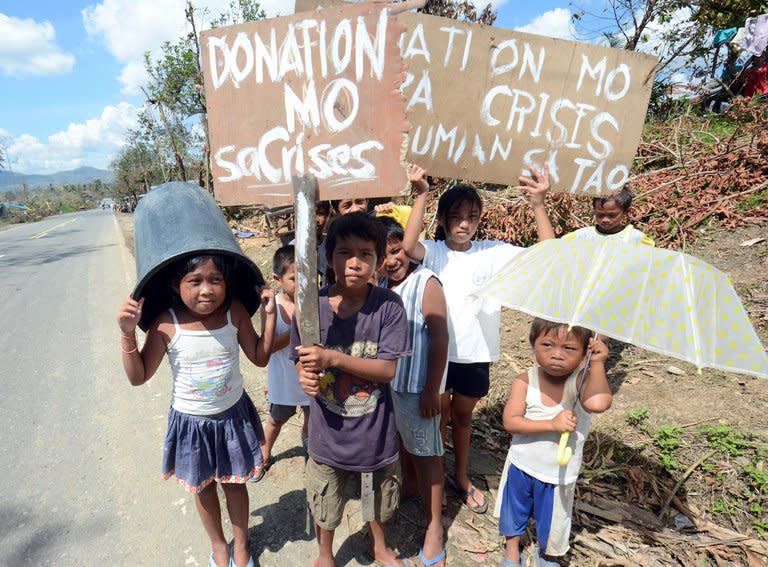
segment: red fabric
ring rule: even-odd
[[[746,76],[742,94],[747,97],[751,97],[755,95],[763,95],[768,94],[768,64],[757,67],[752,67],[746,72]]]

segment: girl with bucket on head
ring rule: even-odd
[[[260,337],[256,332],[233,277],[244,264],[230,248],[231,244],[224,238],[220,251],[210,250],[163,253],[162,269],[150,269],[132,294],[125,301],[118,314],[123,366],[131,385],[141,385],[152,377],[167,352],[173,375],[173,392],[163,457],[163,477],[175,475],[178,483],[195,496],[196,508],[209,538],[212,550],[208,567],[253,567],[248,548],[249,502],[246,483],[261,463],[261,445],[264,435],[256,409],[244,388],[239,366],[239,349],[257,366],[266,366],[274,339],[276,316],[274,293],[268,288],[251,289],[250,295],[260,303],[262,327]],[[177,240],[182,241],[195,224],[198,232],[216,232],[219,219],[210,220],[211,212],[220,213],[203,199],[204,205],[192,224],[178,226]],[[143,348],[138,347],[135,330],[144,317],[148,298],[155,298],[154,309],[164,306],[147,326],[147,333]],[[223,489],[235,540],[230,548],[224,535],[217,484]],[[173,197],[198,196],[194,190],[166,191]],[[165,289],[154,292],[153,287],[170,289],[169,304],[161,303]],[[137,232],[144,228],[145,217],[136,217]],[[137,245],[137,263],[148,254]],[[143,201],[164,200],[164,194],[150,200],[151,191]],[[217,236],[209,234],[207,240],[209,247]],[[175,207],[183,207],[190,202],[177,202]],[[166,250],[174,247],[163,241]],[[158,243],[149,238],[145,243]],[[189,208],[197,208],[193,201]]]

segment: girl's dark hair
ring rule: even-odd
[[[595,197],[592,202],[593,208],[597,203],[603,208],[608,202],[613,201],[622,211],[627,212],[631,206],[633,199],[633,195],[631,190],[626,186],[621,189],[620,193],[603,197]]]
[[[382,261],[386,252],[386,232],[380,221],[362,212],[355,212],[335,218],[325,239],[326,249],[326,256],[330,263],[338,239],[354,236],[366,241],[374,243],[377,259],[377,265]]]
[[[392,218],[387,216],[376,217],[377,219],[382,225],[386,233],[386,240],[398,240],[402,241],[404,238],[404,230],[401,224]]]
[[[459,206],[464,203],[468,203],[471,206],[477,206],[481,214],[483,209],[482,200],[474,187],[466,184],[457,184],[443,193],[439,198],[436,216],[443,225],[447,224],[447,219],[448,215],[453,208]],[[438,225],[435,234],[435,240],[446,240],[446,235],[445,230],[443,226]]]
[[[231,275],[234,273],[236,261],[234,258],[221,254],[202,254],[195,256],[188,256],[180,259],[173,264],[171,268],[171,282],[174,289],[178,286],[185,275],[193,271],[199,266],[209,260],[213,262],[217,269],[221,272],[225,282],[226,288],[226,296],[224,305],[228,307],[231,301],[230,291],[231,287],[230,283]],[[174,292],[177,298],[178,300],[178,294]]]
[[[553,332],[557,333],[560,328],[568,329],[568,325],[543,319],[536,317],[532,322],[529,335],[529,340],[532,347],[536,339],[542,335],[546,335]],[[592,331],[583,327],[573,326],[569,332],[573,333],[581,342],[585,350],[589,344],[589,340],[593,335]]]

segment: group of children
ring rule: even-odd
[[[402,466],[406,485],[421,498],[428,522],[417,564],[446,565],[441,509],[444,483],[451,483],[469,509],[482,514],[488,507],[486,497],[471,481],[468,472],[472,409],[489,391],[489,367],[500,355],[500,308],[497,303],[467,297],[523,249],[504,242],[473,239],[482,216],[482,202],[474,187],[456,184],[438,199],[436,240],[420,240],[429,187],[424,169],[410,164],[409,173],[415,196],[405,227],[392,218],[372,218],[364,198],[333,203],[337,214],[320,246],[330,277],[319,293],[320,344],[301,347],[294,302],[296,288],[292,246],[281,247],[274,255],[273,276],[282,290],[275,296],[268,288],[261,289],[261,334],[257,334],[243,304],[227,295],[231,260],[209,253],[180,263],[171,282],[177,301],[150,326],[141,350],[134,335],[144,300],[128,297],[118,315],[125,371],[134,386],[148,381],[167,352],[174,382],[162,474],[172,476],[195,496],[197,509],[212,545],[209,567],[253,566],[247,543],[248,498],[244,482],[261,479],[271,463],[271,450],[282,426],[301,407],[304,417],[301,441],[309,452],[304,481],[319,545],[316,567],[334,566],[333,537],[342,517],[348,480],[360,476],[363,517],[369,524],[371,557],[380,565],[413,565],[386,544],[385,525],[399,504]],[[520,539],[532,514],[535,518],[540,551],[538,565],[557,565],[545,556],[562,557],[568,550],[572,501],[590,414],[608,410],[612,399],[605,372],[608,349],[585,329],[535,319],[529,336],[537,365],[515,378],[503,413],[503,427],[513,435],[496,504],[500,534],[507,539],[503,567],[521,566]],[[613,238],[653,244],[626,221],[632,194],[626,191],[617,196],[593,200],[597,225],[564,238]],[[270,409],[264,429],[243,386],[239,368],[239,349],[257,366],[267,365]],[[543,203],[550,184],[547,167],[519,180],[532,208],[540,240],[555,237]],[[574,432],[573,459],[564,467],[555,460],[560,433]],[[231,547],[224,536],[216,483],[222,487],[233,528]],[[443,468],[444,444],[449,420],[454,451],[454,473],[446,477]],[[583,386],[577,387],[577,376],[588,352],[593,353]],[[329,210],[318,208],[317,225],[320,239]]]

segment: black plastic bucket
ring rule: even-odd
[[[174,294],[171,287],[172,266],[178,260],[207,253],[225,255],[235,259],[235,270],[230,280],[229,291],[230,297],[240,300],[252,315],[260,304],[254,287],[264,285],[264,279],[258,267],[241,250],[213,197],[194,182],[171,182],[153,188],[140,200],[135,210],[134,235],[137,281],[133,294],[134,299],[145,298],[139,327],[145,332],[159,314],[174,304]]]

